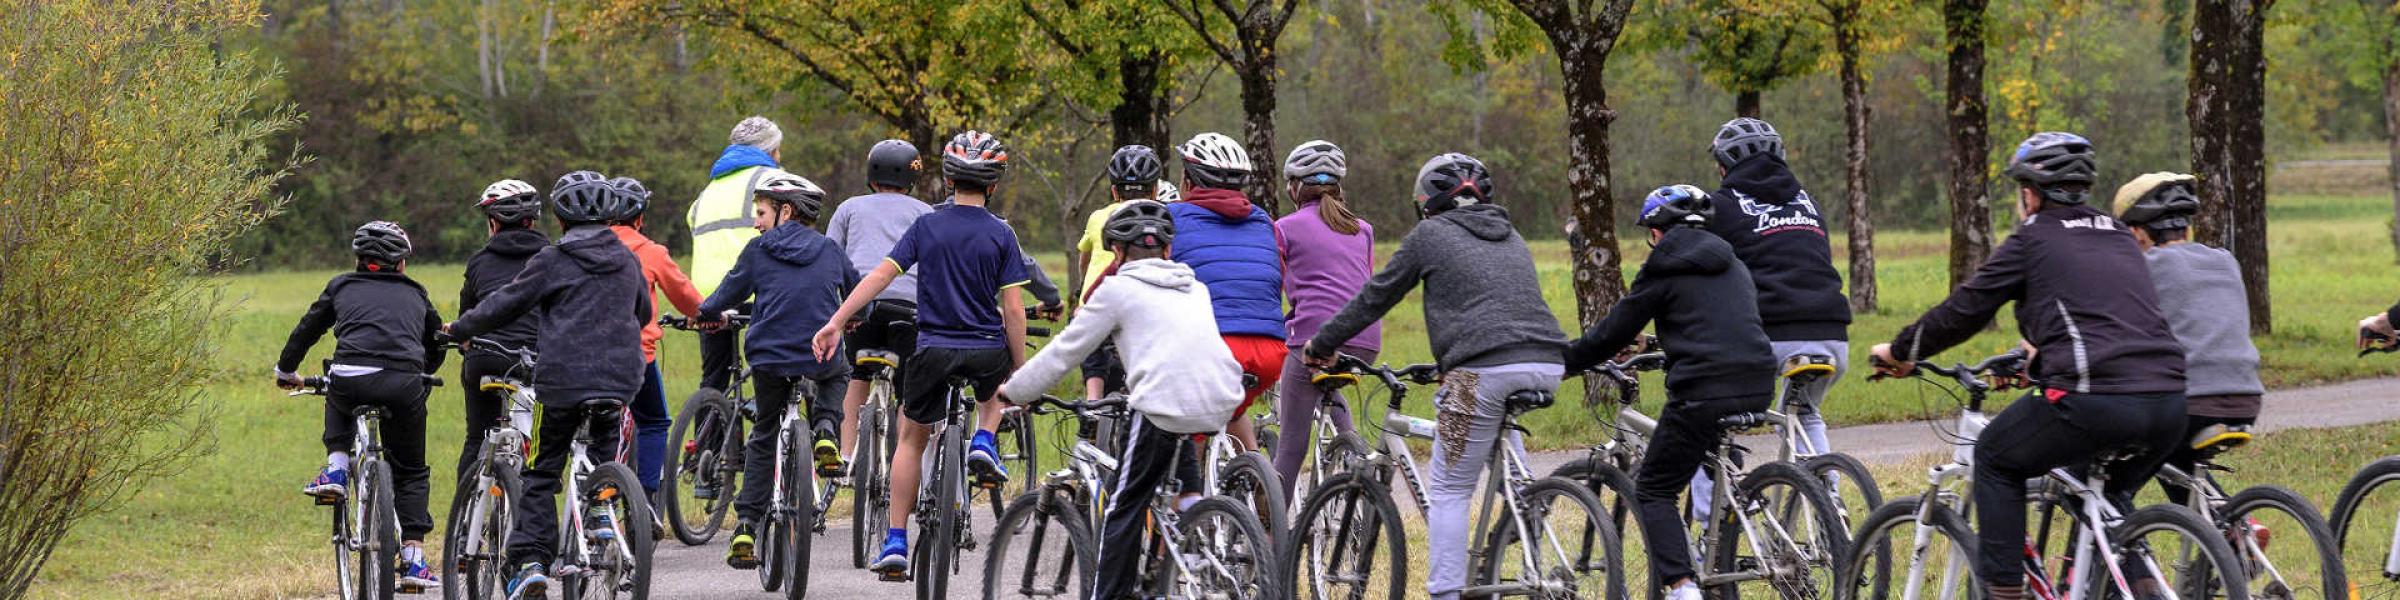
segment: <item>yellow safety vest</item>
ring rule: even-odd
[[[748,167],[712,180],[690,207],[686,219],[693,236],[690,278],[703,297],[712,295],[750,240],[758,236],[751,213],[752,189],[756,179],[764,173],[765,167]]]

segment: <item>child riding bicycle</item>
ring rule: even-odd
[[[1349,434],[1353,428],[1353,418],[1347,406],[1324,404],[1325,392],[1311,381],[1311,374],[1301,365],[1299,348],[1350,298],[1358,294],[1374,271],[1374,227],[1348,210],[1341,182],[1348,175],[1345,153],[1331,142],[1309,141],[1292,149],[1282,167],[1297,210],[1275,222],[1278,244],[1286,269],[1283,289],[1290,300],[1287,323],[1289,353],[1277,384],[1279,428],[1283,433],[1274,448],[1275,467],[1287,498],[1291,498],[1309,451],[1310,436],[1299,434],[1308,430],[1322,404],[1338,431]],[[1339,352],[1367,361],[1375,360],[1380,348],[1381,325],[1379,321],[1344,343]]]
[[[918,218],[933,211],[932,207],[907,193],[922,175],[922,161],[916,146],[906,141],[888,138],[873,145],[867,157],[867,181],[871,193],[842,200],[829,219],[825,234],[845,251],[855,273],[862,278],[884,262],[894,245]],[[848,337],[852,361],[864,353],[884,352],[903,359],[914,352],[915,334],[906,329],[890,327],[893,322],[913,322],[916,309],[916,275],[903,273],[879,294],[859,325]],[[851,456],[859,429],[857,418],[870,394],[872,374],[867,370],[856,370],[845,394],[839,444],[841,456]],[[891,372],[893,385],[899,385],[901,373]]]
[[[769,506],[777,431],[768,421],[783,415],[796,390],[805,385],[812,403],[807,412],[815,440],[813,451],[820,474],[839,474],[842,464],[835,442],[842,417],[841,395],[849,374],[849,364],[842,360],[819,361],[805,336],[824,326],[859,279],[838,245],[812,228],[825,200],[825,191],[806,179],[777,169],[761,176],[754,197],[755,226],[764,232],[747,245],[715,293],[702,303],[695,318],[707,327],[720,319],[724,312],[755,296],[752,320],[745,344],[745,357],[752,368],[758,426],[752,428],[744,449],[744,481],[735,507],[739,518],[726,560],[735,569],[755,569],[760,565],[754,550],[754,531]]]
[[[672,417],[668,412],[657,348],[664,331],[657,323],[657,308],[653,299],[653,311],[642,329],[642,347],[646,364],[643,384],[627,408],[637,430],[632,463],[645,491],[655,497],[663,470]],[[637,180],[627,177],[610,179],[611,186],[628,200],[623,206],[624,212],[609,219],[610,230],[635,254],[649,288],[661,293],[677,310],[696,311],[702,298],[690,279],[675,262],[666,246],[654,242],[642,233],[650,192]]]
[[[1003,398],[1016,403],[1037,399],[1072,366],[1107,340],[1114,339],[1127,371],[1128,406],[1134,411],[1119,472],[1124,475],[1108,502],[1097,562],[1094,598],[1121,598],[1135,587],[1134,567],[1141,554],[1145,515],[1171,465],[1184,493],[1197,493],[1200,483],[1198,450],[1189,434],[1216,432],[1231,417],[1242,396],[1240,366],[1218,338],[1209,290],[1199,283],[1188,266],[1166,259],[1176,230],[1165,204],[1139,199],[1121,206],[1104,225],[1104,235],[1120,263],[1107,285],[1098,287],[1063,331],[1001,386]]]
[[[515,279],[530,257],[551,243],[547,235],[537,229],[542,199],[532,185],[514,179],[498,181],[486,187],[477,206],[485,214],[490,237],[485,247],[468,259],[458,305],[461,312],[472,311],[485,299]],[[478,342],[515,349],[533,349],[537,341],[538,323],[536,318],[521,317],[495,330],[461,344],[461,370],[466,434],[458,463],[458,473],[469,473],[483,439],[474,433],[483,431],[504,417],[510,408],[504,393],[482,389],[477,383],[485,377],[503,377],[518,366],[518,357],[497,348],[488,348]]]
[[[350,244],[357,261],[355,271],[334,277],[292,331],[273,371],[278,388],[301,388],[302,380],[296,373],[309,350],[330,330],[337,337],[330,363],[322,439],[328,463],[303,493],[323,500],[340,500],[348,483],[351,444],[356,435],[350,409],[363,405],[382,406],[386,413],[380,424],[385,453],[393,467],[395,503],[401,526],[403,568],[397,586],[409,589],[438,587],[438,577],[428,568],[421,542],[435,524],[427,508],[430,470],[425,460],[425,401],[429,390],[421,376],[439,370],[445,354],[436,336],[442,322],[423,288],[402,272],[412,246],[406,232],[396,224],[375,220],[355,230]]]
[[[566,230],[555,244],[536,253],[516,278],[445,328],[456,339],[486,334],[538,309],[538,354],[543,357],[534,374],[541,386],[538,436],[508,551],[510,560],[522,566],[506,587],[511,597],[542,594],[549,580],[545,565],[554,558],[558,525],[554,500],[577,428],[589,427],[593,456],[614,457],[620,423],[589,422],[587,403],[628,401],[643,386],[642,330],[653,310],[638,258],[605,226],[611,215],[624,214],[631,199],[618,192],[602,174],[580,170],[561,177],[550,193],[551,210]]]
[[[1666,583],[1668,600],[1700,600],[1686,523],[1675,501],[1722,438],[1721,417],[1766,409],[1774,391],[1775,354],[1757,308],[1757,294],[1749,269],[1736,259],[1732,246],[1708,230],[1716,209],[1705,192],[1685,184],[1654,189],[1645,200],[1639,223],[1648,228],[1653,249],[1628,291],[1595,326],[1566,350],[1566,369],[1581,374],[1631,346],[1646,325],[1654,322],[1666,350],[1668,396],[1638,470],[1634,499],[1656,581]],[[1708,503],[1707,496],[1695,496],[1694,505]]]
[[[2245,427],[2255,423],[2263,408],[2264,387],[2259,377],[2260,354],[2250,339],[2248,309],[2241,273],[2232,253],[2187,240],[2190,221],[2200,204],[2192,189],[2197,180],[2191,175],[2161,172],[2142,175],[2119,189],[2114,203],[2118,215],[2142,249],[2159,299],[2159,308],[2185,352],[2187,412],[2186,441],[2168,455],[2165,463],[2192,474],[2199,452],[2191,444],[2205,441],[2202,433],[2212,428]],[[2170,485],[2164,490],[2172,501],[2182,503],[2188,491]]]
[[[1305,364],[1320,369],[1332,367],[1337,350],[1388,312],[1422,281],[1425,323],[1432,350],[1446,375],[1434,401],[1440,422],[1430,476],[1428,539],[1432,561],[1426,590],[1437,600],[1457,598],[1466,581],[1467,511],[1482,469],[1499,436],[1507,398],[1520,391],[1552,391],[1560,380],[1565,339],[1542,296],[1538,274],[1525,241],[1510,224],[1506,209],[1491,203],[1495,193],[1491,174],[1478,159],[1452,152],[1432,158],[1421,167],[1415,185],[1416,206],[1425,219],[1409,232],[1384,268],[1303,346]]]
[[[1211,132],[1197,135],[1175,150],[1183,157],[1185,201],[1168,205],[1183,239],[1173,250],[1172,259],[1190,266],[1202,283],[1209,287],[1222,343],[1228,347],[1254,382],[1248,386],[1238,416],[1279,379],[1288,352],[1283,307],[1283,262],[1272,218],[1241,191],[1252,176],[1253,165],[1244,147],[1225,135]],[[1225,431],[1249,450],[1259,446],[1253,424],[1243,418],[1226,424]]]

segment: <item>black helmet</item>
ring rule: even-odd
[[[1739,117],[1724,123],[1712,141],[1710,148],[1712,154],[1721,167],[1729,168],[1748,157],[1763,154],[1771,154],[1779,157],[1783,156],[1783,142],[1779,134],[1771,124],[1757,118]]]
[[[596,172],[585,170],[571,172],[559,178],[550,193],[552,211],[562,223],[573,224],[603,222],[618,212],[611,209],[618,195],[605,176]]]
[[[646,211],[651,193],[639,181],[629,177],[614,177],[608,183],[616,196],[610,204],[610,209],[615,212],[608,217],[608,221],[630,221],[643,215]]]
[[[814,183],[797,175],[778,169],[763,173],[753,190],[755,194],[775,202],[792,206],[799,220],[814,222],[820,214],[827,194]]]
[[[2061,132],[2045,132],[2036,134],[2023,141],[2013,155],[2005,173],[2024,186],[2036,189],[2046,201],[2061,204],[2083,204],[2088,197],[2090,185],[2095,181],[2096,159],[2092,143],[2079,135]]]
[[[1161,248],[1171,243],[1175,230],[1173,220],[1166,205],[1152,200],[1136,200],[1125,203],[1112,213],[1103,226],[1103,234],[1106,241],[1112,244],[1125,244],[1143,248]]]
[[[2119,211],[2119,220],[2128,225],[2158,230],[2179,230],[2190,228],[2190,218],[2198,212],[2201,203],[2191,187],[2197,180],[2189,175],[2170,173],[2150,173],[2137,178],[2120,189],[2116,204]]]
[[[1645,198],[1639,224],[1650,229],[1667,229],[1675,227],[1705,227],[1713,215],[1715,209],[1706,192],[1693,185],[1676,184],[1657,188]]]
[[[507,179],[490,184],[479,197],[478,206],[492,221],[508,224],[516,224],[539,219],[541,199],[537,191],[529,184],[519,180]]]
[[[990,134],[978,131],[970,130],[954,137],[944,148],[943,171],[945,179],[977,189],[988,189],[999,182],[1006,170],[1008,155],[1006,147]]]
[[[1195,136],[1177,148],[1184,161],[1186,179],[1197,186],[1223,189],[1239,189],[1246,185],[1252,174],[1253,165],[1243,145],[1220,133],[1208,132]]]
[[[909,142],[896,139],[888,139],[876,143],[871,149],[867,160],[868,180],[871,184],[904,189],[914,185],[922,174],[923,168],[917,148]]]
[[[364,224],[355,230],[351,242],[352,251],[357,257],[387,264],[397,264],[411,254],[412,246],[408,234],[397,224],[386,221],[375,221]]]
[[[1427,218],[1461,206],[1489,201],[1496,190],[1489,170],[1478,159],[1461,153],[1446,153],[1428,160],[1421,168],[1416,179],[1415,190],[1420,215]]]
[[[1146,195],[1153,192],[1163,172],[1163,163],[1158,155],[1152,148],[1139,144],[1123,146],[1115,150],[1109,162],[1106,175],[1111,185],[1121,192]]]

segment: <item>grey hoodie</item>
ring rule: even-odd
[[[2195,243],[2181,243],[2155,247],[2144,255],[2158,295],[2160,311],[2185,351],[2187,397],[2247,396],[2240,407],[2226,407],[2196,400],[2191,403],[2192,414],[2230,418],[2256,417],[2260,408],[2255,399],[2266,392],[2258,375],[2260,356],[2249,335],[2245,290],[2236,261],[2229,252]]]
[[[1503,207],[1478,203],[1451,210],[1419,223],[1404,239],[1387,264],[1313,337],[1305,351],[1312,356],[1328,356],[1345,342],[1382,317],[1422,281],[1424,285],[1424,317],[1432,350],[1442,370],[1527,363],[1560,364],[1567,341],[1543,297],[1537,271],[1525,242],[1513,228]]]
[[[515,279],[461,316],[450,326],[454,338],[463,339],[493,331],[539,308],[538,354],[542,359],[534,372],[542,403],[551,407],[573,407],[591,399],[628,400],[641,387],[646,363],[641,349],[641,332],[652,310],[649,290],[636,257],[606,226],[582,225],[569,230],[558,242],[535,253]]]

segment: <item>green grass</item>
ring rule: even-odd
[[[287,597],[322,593],[325,511],[309,505],[293,491],[318,465],[319,404],[315,398],[287,398],[270,386],[267,372],[292,323],[334,271],[308,271],[222,277],[223,289],[241,304],[229,317],[215,357],[226,373],[206,389],[217,439],[212,453],[194,458],[185,470],[145,486],[116,509],[82,524],[54,556],[34,590],[39,597]],[[2392,373],[2389,361],[2354,359],[2347,348],[2356,317],[2387,307],[2400,290],[2387,275],[2394,263],[2382,229],[2391,217],[2386,198],[2283,196],[2271,203],[2277,333],[2260,339],[2269,385],[2290,386]],[[1929,232],[1884,232],[1879,238],[1884,311],[1862,316],[1852,330],[1853,359],[1940,299],[1945,289],[1943,235]],[[2393,452],[2398,427],[2294,435],[2308,443],[2271,442],[2259,460],[2272,467],[2254,471],[2301,488],[2324,503],[2346,474],[2371,456]],[[1837,425],[1919,417],[1923,405],[1910,386],[1872,386],[1853,377],[1837,388],[1827,410]],[[463,437],[458,387],[437,389],[430,404],[428,456],[435,469],[432,509],[438,521],[448,505],[453,459]],[[1536,447],[1565,448],[1594,442],[1597,429],[1575,403],[1580,385],[1569,384],[1560,408],[1533,414],[1528,422]],[[1385,359],[1395,364],[1429,361],[1418,303],[1412,296],[1387,321]],[[1574,311],[1564,245],[1536,243],[1547,299],[1563,323],[1572,323]],[[670,335],[663,351],[671,405],[679,405],[697,372],[697,349],[687,335]],[[448,315],[454,315],[459,266],[423,265],[410,270]],[[1942,357],[1966,359],[2012,346],[2014,334],[1991,332]],[[1643,246],[1630,240],[1629,275]],[[308,370],[331,349],[329,340],[312,355]],[[1063,273],[1061,257],[1046,256],[1054,273]],[[1411,410],[1425,415],[1427,404],[1420,393]],[[2322,451],[2339,440],[2341,461]]]

